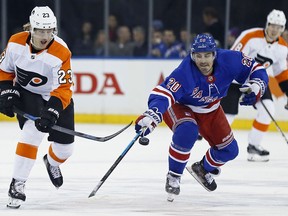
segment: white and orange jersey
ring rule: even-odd
[[[54,36],[53,42],[48,47],[48,48],[37,53],[31,53],[30,37],[30,33],[25,31],[12,35],[8,42],[7,46],[0,58],[0,81],[7,80],[14,80],[25,89],[31,92],[41,95],[44,100],[49,100],[50,96],[57,96],[62,102],[63,108],[65,108],[69,105],[72,95],[72,90],[73,84],[72,80],[71,59],[71,53],[66,44],[61,38]]]
[[[236,40],[230,49],[240,51],[253,58],[258,62],[262,64],[267,70],[268,74],[275,77],[278,83],[288,80],[288,72],[286,59],[288,53],[287,44],[284,39],[280,36],[277,41],[275,41],[272,43],[267,42],[265,38],[265,30],[262,28],[254,28],[243,31],[240,35]]]

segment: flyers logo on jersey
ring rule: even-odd
[[[263,56],[258,53],[256,57],[255,56],[255,61],[259,63],[264,66],[265,70],[266,69],[271,65],[273,64],[273,60],[270,58]]]
[[[48,79],[45,77],[34,72],[28,71],[27,71],[16,66],[17,73],[17,77],[19,84],[21,84],[23,86],[27,86],[29,84],[34,87],[36,87],[41,86],[46,84]]]

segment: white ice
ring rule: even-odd
[[[238,141],[240,149],[239,157],[223,166],[221,175],[216,180],[218,187],[215,192],[208,192],[198,184],[186,170],[182,178],[180,195],[175,198],[174,202],[166,202],[167,195],[164,189],[167,167],[168,149],[172,133],[165,127],[158,127],[149,137],[151,143],[147,146],[141,146],[137,141],[112,173],[93,198],[87,198],[90,193],[131,141],[135,134],[132,126],[112,140],[102,143],[76,137],[76,147],[73,156],[61,166],[64,182],[63,186],[57,190],[51,184],[42,161],[42,157],[47,151],[49,143],[45,140],[39,148],[37,161],[26,184],[26,192],[27,200],[18,210],[6,208],[8,189],[11,179],[15,149],[19,135],[19,130],[16,122],[8,123],[0,122],[0,129],[1,133],[0,140],[1,145],[0,158],[0,216],[90,216],[94,215],[109,216],[123,215],[128,216],[149,215],[156,216],[167,215],[171,216],[198,215],[228,216],[235,215],[242,216],[247,215],[252,216],[274,215],[281,216],[288,215],[288,146],[279,132],[268,132],[262,145],[270,151],[270,161],[259,163],[246,161],[247,131],[234,131],[234,135]],[[124,125],[77,124],[77,130],[97,136],[105,136],[118,130]],[[208,147],[206,140],[195,143],[190,157],[189,164],[201,159]]]

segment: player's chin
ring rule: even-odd
[[[205,75],[209,75],[210,73],[210,69],[207,67],[203,67],[201,68],[202,67],[199,68],[202,74]]]
[[[277,40],[277,38],[281,35],[277,33],[275,34],[271,34],[271,36],[270,36],[272,40]]]
[[[35,43],[34,46],[37,50],[41,50],[46,48],[46,46],[47,46],[45,42],[44,44],[40,42],[39,43]]]

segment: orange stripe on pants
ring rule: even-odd
[[[49,150],[49,154],[51,157],[51,158],[60,163],[63,163],[67,160],[65,159],[59,159],[54,153],[52,149],[52,145],[50,145]]]
[[[16,154],[20,156],[35,160],[37,156],[38,148],[39,147],[35,146],[29,144],[21,143],[19,142],[16,149]]]
[[[260,123],[255,120],[253,122],[253,126],[254,128],[259,130],[260,131],[264,132],[268,131],[269,125]]]

